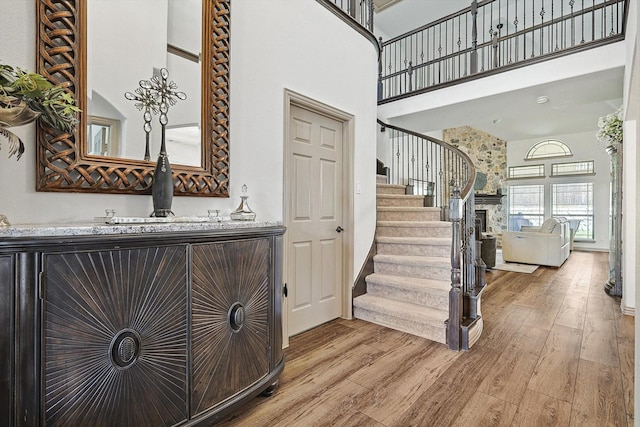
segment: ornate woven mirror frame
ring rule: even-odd
[[[230,0],[203,0],[203,24],[202,117],[202,167],[172,165],[175,195],[228,197],[229,175],[229,156]],[[86,114],[79,113],[79,125],[72,134],[62,134],[42,124],[37,125],[37,160],[36,183],[37,191],[118,193],[125,194],[150,194],[154,162],[87,155],[85,130],[87,125]],[[37,71],[54,83],[65,85],[76,97],[79,106],[84,112],[86,105],[86,0],[37,0]],[[116,66],[119,58],[113,58]]]

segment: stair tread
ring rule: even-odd
[[[392,275],[377,273],[372,273],[366,277],[367,283],[372,283],[404,288],[419,289],[423,289],[428,288],[447,292],[451,289],[451,285],[449,281],[433,279],[416,278],[410,277]]]
[[[377,254],[373,258],[374,261],[399,264],[404,264],[414,266],[419,266],[424,265],[434,267],[442,267],[444,264],[450,267],[451,263],[450,258],[446,257],[421,256],[411,255],[399,255]]]
[[[378,193],[377,196],[379,198],[401,199],[410,199],[408,198],[415,199],[424,199],[424,196],[418,195],[395,194],[379,193]]]
[[[451,228],[451,223],[447,221],[403,221],[393,220],[391,221],[385,220],[383,221],[377,221],[378,226],[406,227],[410,228],[425,227],[447,227]]]
[[[438,207],[422,207],[400,206],[381,206],[376,209],[381,212],[393,212],[397,211],[404,212],[435,212],[439,213],[441,209]]]
[[[451,238],[443,237],[401,237],[383,236],[376,237],[376,243],[399,244],[422,245],[444,246],[451,245]]]
[[[438,323],[443,322],[448,319],[448,311],[407,302],[395,300],[368,294],[365,294],[354,298],[354,305],[361,308],[395,316],[403,318],[408,318],[413,321],[419,319],[424,323]]]

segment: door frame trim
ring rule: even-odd
[[[351,302],[352,298],[352,288],[351,283],[353,279],[354,259],[354,173],[353,169],[355,132],[355,119],[353,115],[294,91],[284,88],[284,133],[283,156],[283,214],[285,227],[289,222],[289,216],[287,196],[290,190],[289,179],[289,161],[288,156],[289,150],[291,105],[300,107],[341,122],[343,126],[343,150],[342,155],[343,169],[342,198],[344,231],[343,238],[342,283],[342,318],[348,319],[352,318]],[[282,320],[283,328],[283,346],[287,347],[289,343],[288,326],[288,303],[287,298],[283,298]],[[288,241],[288,233],[285,233],[284,240],[283,273],[284,283],[287,283]]]

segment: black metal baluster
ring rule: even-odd
[[[540,56],[544,55],[544,17],[545,13],[544,6],[544,0],[543,0],[542,4],[542,8],[540,12],[541,21],[540,38]]]
[[[421,67],[420,71],[421,77],[421,87],[424,88],[425,86],[425,72],[426,74],[425,65],[425,55],[424,46],[425,38],[424,31],[421,31],[420,41],[421,43],[421,52],[420,56],[421,62]]]
[[[398,137],[398,132],[394,130],[393,132],[394,138],[394,140],[396,144],[396,156],[395,179],[394,184],[399,184],[400,176],[400,152],[401,142]]]
[[[497,37],[494,31],[493,26],[493,6],[494,2],[490,2],[490,24],[489,33],[491,41],[492,51],[493,49],[492,55],[491,55],[493,59],[492,64],[488,64],[487,69],[496,68],[497,64]]]
[[[527,59],[526,58],[526,32],[522,34],[523,42],[523,60]],[[527,26],[526,25],[526,0],[525,0],[523,6],[523,27],[526,31]],[[516,0],[516,4],[519,2]]]
[[[602,0],[604,5],[602,9],[602,22],[601,35],[601,39],[605,38],[607,21],[606,16],[607,11],[606,0]]]
[[[553,51],[552,47],[553,43],[553,27],[555,27],[555,51],[559,50],[558,43],[558,24],[553,24],[554,20],[554,6],[555,0],[552,0],[551,5],[551,20],[552,26],[550,30],[550,39],[549,52]]]
[[[505,20],[507,27],[506,38],[507,36],[507,63],[510,64],[512,63],[512,41],[510,37],[509,36],[509,27],[508,27],[510,15],[509,14],[509,1],[507,0],[506,11],[506,15]]]
[[[575,23],[574,8],[575,0],[570,0],[569,4],[571,9],[570,10],[571,30],[571,47],[575,46]]]
[[[461,77],[462,75],[462,64],[461,59],[462,61],[461,46],[462,42],[461,37],[461,16],[458,16],[458,40],[457,38],[458,53],[457,57],[458,61],[457,74],[457,78]]]
[[[438,83],[442,83],[442,64],[441,60],[442,52],[442,27],[440,23],[438,26],[438,77]]]
[[[592,16],[592,24],[591,28],[592,36],[592,41],[596,40],[595,39],[595,12],[595,0],[592,0],[592,9],[593,7]]]
[[[414,188],[415,190],[415,185],[417,177],[415,150],[416,148],[416,137],[414,136],[410,136],[411,159],[411,164],[409,168],[409,182],[411,182],[412,178],[411,178],[413,175]]]
[[[585,17],[584,10],[584,0],[580,0],[582,1],[582,12],[580,16],[581,16],[581,29],[582,33],[581,44],[585,43],[584,28],[584,15]]]
[[[534,40],[535,34],[535,30],[532,30],[532,43],[531,41],[532,49],[531,58],[535,58],[535,45]],[[532,0],[532,28],[536,27],[535,26],[535,0]]]
[[[517,36],[518,30],[518,1],[516,0],[515,3],[515,17],[513,22],[514,26],[514,34],[516,34]],[[516,37],[514,40],[514,57],[516,62],[518,62],[519,40],[516,35]]]
[[[616,5],[612,5],[611,8],[610,12],[611,20],[611,30],[609,36],[613,36],[615,35],[614,28],[614,7],[616,7]]]
[[[566,21],[564,15],[564,3],[562,0],[560,4],[561,6],[561,11],[560,15],[562,19],[561,22],[561,40],[560,44],[563,50],[566,48],[566,30],[565,26]]]

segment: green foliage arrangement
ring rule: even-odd
[[[77,123],[76,113],[80,111],[72,94],[61,86],[52,84],[40,74],[28,72],[16,67],[0,64],[0,134],[10,142],[9,157],[17,153],[18,160],[24,151],[24,145],[20,139],[6,128],[23,125],[32,122],[38,118],[51,127],[65,133],[72,131]]]

